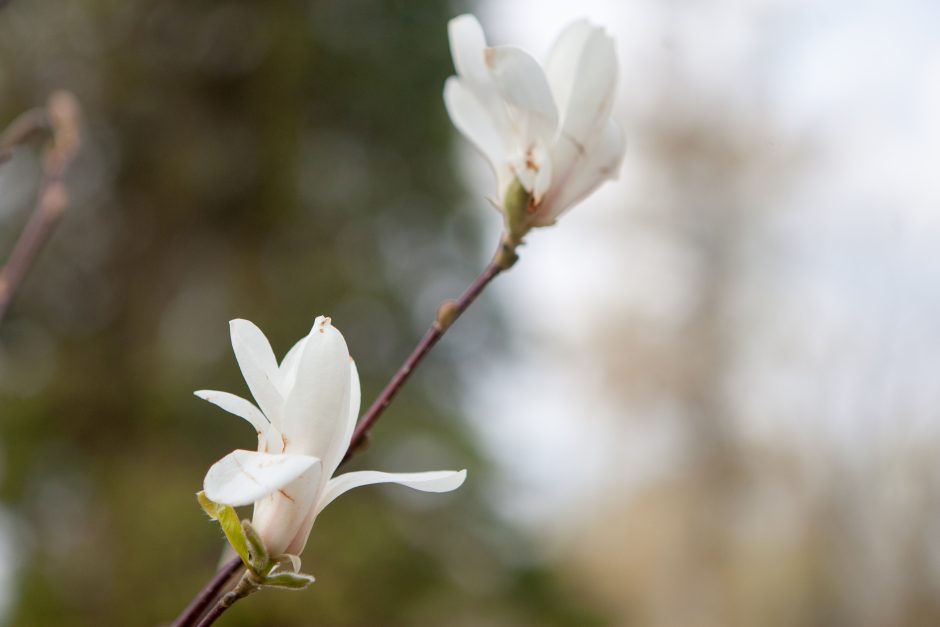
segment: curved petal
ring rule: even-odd
[[[325,485],[340,462],[348,449],[350,440],[358,418],[361,397],[359,377],[355,362],[351,360],[350,385],[350,402],[349,415],[346,429],[341,438],[343,445],[341,449],[342,453],[331,465],[323,464],[323,473],[321,477],[321,483],[318,487],[318,492],[324,489]],[[313,501],[311,501],[302,522],[293,538],[286,547],[287,552],[302,553],[318,512]]]
[[[283,359],[278,369],[280,376],[280,390],[283,398],[287,398],[293,386],[296,379],[296,373],[302,351],[307,339],[306,336],[296,342]]]
[[[330,473],[344,454],[348,442],[341,441],[347,429],[350,405],[350,357],[346,343],[341,333],[331,325],[329,318],[321,316],[317,318],[308,336],[297,366],[296,382],[293,386],[284,406],[282,434],[287,438],[286,450],[322,458],[325,473]]]
[[[235,507],[254,503],[269,495],[278,491],[305,474],[315,474],[319,479],[320,461],[317,457],[304,455],[270,454],[238,449],[227,455],[213,465],[209,470],[204,480],[205,495],[215,502]]]
[[[252,523],[258,531],[270,553],[275,556],[285,553],[299,554],[299,551],[288,550],[290,543],[304,525],[308,514],[312,509],[319,492],[322,475],[322,465],[316,465],[282,488],[266,496],[255,503]]]
[[[609,121],[598,142],[589,148],[583,160],[579,161],[567,174],[566,179],[551,189],[536,216],[535,225],[541,226],[553,223],[560,214],[589,195],[606,180],[617,178],[625,154],[626,140],[623,130],[614,121]]]
[[[509,166],[509,155],[521,141],[516,136],[507,106],[501,98],[492,84],[481,84],[473,86],[456,77],[450,77],[445,83],[444,94],[445,106],[453,124],[464,137],[487,159],[497,179],[497,187],[500,197],[504,194],[512,180],[513,176]]]
[[[585,19],[580,19],[568,25],[557,37],[550,50],[544,66],[547,79],[559,110],[560,121],[564,122],[569,105],[569,99],[575,84],[578,80],[584,50],[595,28]]]
[[[376,471],[361,471],[346,473],[329,480],[324,491],[316,504],[316,513],[320,512],[336,498],[349,490],[362,486],[381,483],[395,483],[426,492],[446,492],[454,490],[462,485],[466,477],[466,470],[459,471],[437,471],[413,473],[388,473]]]
[[[557,141],[552,152],[554,163],[561,178],[567,178],[571,170],[581,167],[584,160],[591,157],[586,153],[604,131],[608,123],[615,94],[618,69],[613,40],[600,28],[592,26],[585,21],[579,21],[568,27],[561,35],[551,51],[546,67],[547,75],[561,113],[561,126]]]
[[[549,55],[545,71],[556,102],[558,106],[561,123],[562,139],[582,146],[604,128],[610,113],[614,96],[618,71],[618,66],[613,40],[601,28],[592,26],[586,20],[580,20],[567,27],[558,38]]]
[[[275,426],[279,427],[283,399],[277,387],[279,378],[278,366],[269,342],[259,328],[247,320],[236,319],[229,322],[233,348],[238,363],[247,384],[254,398],[263,412]]]
[[[341,454],[336,461],[336,466],[324,465],[330,477],[348,450],[350,441],[356,425],[359,415],[361,400],[361,392],[360,381],[357,368],[354,360],[350,359],[350,399],[348,415],[344,431],[340,439],[342,445],[341,449]]]
[[[448,33],[450,46],[455,68],[460,75],[483,81],[487,73],[483,58],[486,41],[483,30],[479,22],[473,15],[463,14],[450,20],[448,24]]]
[[[497,123],[493,111],[487,108],[475,92],[456,77],[449,77],[445,83],[444,94],[445,106],[453,124],[490,162],[494,171],[498,171],[507,154],[507,146],[504,136],[504,124]]]
[[[502,46],[486,49],[484,57],[492,79],[500,95],[510,108],[512,120],[523,144],[522,149],[528,149],[538,144],[550,145],[558,128],[558,115],[553,96],[542,68],[529,54],[518,48],[509,46]]]
[[[282,446],[280,434],[277,430],[254,404],[236,395],[225,392],[209,390],[200,390],[193,393],[198,397],[215,405],[226,411],[242,418],[251,424],[267,443],[268,452],[279,453]]]

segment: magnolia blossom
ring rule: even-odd
[[[309,334],[295,344],[279,365],[268,341],[258,327],[244,319],[230,322],[234,352],[243,375],[258,406],[231,393],[199,390],[194,394],[248,421],[258,432],[258,451],[235,450],[213,465],[203,481],[206,496],[217,503],[233,506],[255,504],[252,523],[272,555],[301,554],[317,515],[338,496],[353,488],[369,484],[393,482],[426,492],[442,492],[457,489],[465,480],[466,470],[398,474],[369,471],[350,472],[333,477],[348,448],[360,407],[359,377],[342,335],[325,316],[317,318]]]
[[[610,118],[618,70],[613,40],[601,29],[583,20],[569,25],[557,39],[543,67],[525,51],[511,46],[488,47],[480,24],[472,15],[463,15],[449,21],[449,40],[457,75],[448,78],[444,91],[445,105],[454,124],[489,161],[497,177],[500,204],[515,234],[524,233],[529,227],[551,225],[561,213],[593,192],[604,180],[617,178],[625,149],[624,133]],[[517,182],[524,192],[524,216],[514,217],[509,203],[514,203],[513,184]]]

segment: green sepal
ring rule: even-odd
[[[270,560],[266,546],[258,533],[247,519],[240,522],[249,550],[250,566],[257,572],[268,572],[273,566]]]
[[[314,577],[303,573],[283,572],[279,572],[265,577],[262,585],[266,586],[297,590],[301,590],[307,587],[315,581]]]
[[[208,498],[201,490],[197,495],[197,499],[200,505],[210,518],[219,522],[223,532],[231,545],[246,565],[251,565],[247,539],[241,523],[233,507],[217,503]]]
[[[531,196],[516,177],[509,186],[504,196],[503,209],[509,234],[514,241],[520,242],[530,228],[529,221],[529,205]]]

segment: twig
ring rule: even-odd
[[[230,596],[226,595],[217,603],[210,610],[197,625],[197,627],[208,627],[214,623],[234,602],[234,600],[229,602],[227,600]]]
[[[416,368],[444,334],[495,277],[512,266],[516,262],[515,245],[504,240],[493,259],[478,277],[456,301],[445,301],[440,307],[436,318],[422,339],[360,420],[352,436],[348,450],[342,462],[347,462],[366,441],[370,430],[378,420]]]
[[[457,300],[445,301],[439,308],[436,318],[419,343],[360,420],[352,436],[348,450],[340,464],[346,463],[365,442],[371,429],[420,363],[451,326],[497,275],[511,267],[517,259],[515,252],[518,242],[506,238],[501,243],[494,258],[477,278]],[[209,627],[233,604],[242,597],[231,593],[224,595],[197,624],[199,616],[194,612],[203,610],[220,593],[224,583],[218,584],[219,574],[207,586],[172,627]],[[228,572],[225,582],[243,567],[238,557],[227,563],[222,572]],[[197,605],[204,599],[208,599],[203,605]]]
[[[9,158],[13,148],[44,128],[51,128],[52,139],[43,158],[43,170],[35,207],[25,227],[15,244],[8,260],[0,271],[0,323],[3,318],[24,278],[68,203],[68,198],[63,179],[77,152],[80,142],[79,123],[80,111],[78,103],[70,92],[59,91],[51,96],[45,109],[34,109],[23,114],[12,123],[0,138],[0,163]]]
[[[44,108],[34,108],[23,113],[13,120],[0,136],[0,164],[10,158],[14,147],[24,143],[37,133],[49,130],[49,121]]]
[[[224,565],[213,578],[176,620],[171,627],[181,627],[194,625],[208,608],[216,599],[232,578],[241,571],[243,564],[240,557],[237,556]]]

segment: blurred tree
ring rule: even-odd
[[[474,212],[455,210],[462,200],[449,157],[452,132],[440,100],[443,81],[450,71],[444,24],[452,14],[448,5],[387,0],[366,4],[307,2],[74,0],[67,2],[13,2],[0,13],[0,118],[9,119],[60,86],[75,90],[87,113],[87,145],[70,179],[74,203],[0,333],[0,442],[6,538],[14,558],[7,622],[18,625],[151,625],[172,619],[212,573],[222,545],[219,532],[200,512],[193,497],[209,464],[234,447],[253,445],[250,428],[189,395],[197,387],[246,392],[228,345],[226,320],[240,316],[259,323],[281,355],[321,312],[329,314],[346,336],[363,376],[364,404],[371,399],[418,338],[440,298],[450,296],[478,271],[480,245]],[[468,466],[473,480],[452,498],[429,499],[378,488],[340,502],[319,520],[305,554],[306,568],[320,579],[308,592],[256,595],[225,616],[224,624],[417,625],[582,625],[603,622],[534,561],[523,539],[491,514],[484,501],[486,462],[456,409],[458,370],[444,343],[380,424],[362,465],[389,470]],[[22,151],[0,170],[0,247],[5,250],[24,219],[22,201],[35,181],[35,156]],[[495,312],[484,303],[456,332],[495,351],[499,343]]]
[[[797,183],[814,164],[820,139],[777,127],[773,109],[755,92],[772,80],[761,74],[755,88],[741,77],[741,93],[730,94],[703,83],[678,52],[665,48],[654,67],[649,108],[632,114],[636,206],[617,215],[626,243],[609,271],[630,283],[581,324],[593,333],[588,359],[601,363],[603,397],[619,410],[610,413],[635,428],[611,427],[654,445],[662,465],[645,477],[631,469],[626,489],[608,488],[574,526],[569,555],[572,570],[580,574],[585,592],[608,606],[619,624],[649,627],[737,627],[926,626],[940,624],[936,538],[937,505],[936,439],[914,437],[912,425],[933,423],[934,410],[919,404],[917,393],[934,394],[922,381],[907,381],[915,365],[864,363],[852,370],[868,338],[851,337],[853,329],[832,337],[779,323],[775,309],[787,308],[815,332],[808,303],[784,301],[779,284],[793,277],[782,270],[780,217],[803,191]],[[670,4],[661,11],[678,24],[708,9]],[[838,438],[848,453],[826,439],[840,411],[851,414]],[[743,376],[758,349],[764,353],[758,377]],[[769,39],[768,21],[752,27],[755,40]],[[805,259],[796,259],[801,274],[820,271]],[[778,431],[765,426],[775,419],[792,424]],[[623,442],[610,436],[611,451],[624,451]],[[904,308],[904,325],[916,318]],[[804,369],[789,380],[786,369]],[[762,396],[777,386],[779,397]]]

